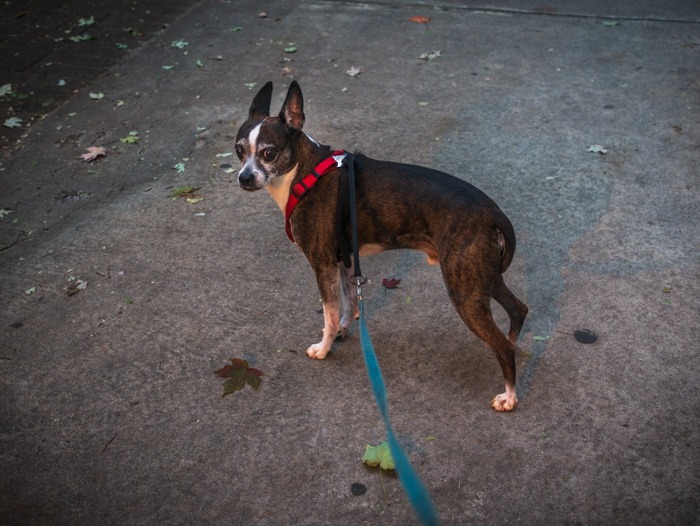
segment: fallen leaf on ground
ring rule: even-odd
[[[25,290],[25,294],[30,295],[36,293],[36,289],[37,290],[35,286],[34,286]]]
[[[605,155],[603,154],[607,154],[608,150],[602,146],[600,145],[591,145],[587,151],[588,152],[599,153]]]
[[[432,60],[441,56],[442,52],[439,50],[435,50],[437,51],[422,53],[419,57],[420,59],[427,60]]]
[[[10,83],[0,86],[0,97],[6,96],[12,92],[12,85]]]
[[[372,467],[377,466],[384,470],[395,469],[395,465],[388,443],[385,441],[375,446],[367,445],[364,455],[362,457],[362,462]]]
[[[550,336],[535,336],[532,338],[536,341],[548,341],[550,338]]]
[[[129,132],[128,137],[120,138],[120,142],[124,144],[132,144],[136,143],[139,139],[140,138],[137,131],[133,131]]]
[[[100,100],[104,98],[104,93],[100,92],[94,93],[96,92],[90,92],[89,95],[90,98],[94,100]]]
[[[175,187],[175,188],[171,189],[170,193],[170,197],[173,201],[179,198],[194,198],[193,194],[199,189],[198,187],[186,186]]]
[[[21,127],[23,121],[21,118],[15,117],[10,117],[4,121],[3,125],[8,128],[16,128]]]
[[[92,161],[98,157],[106,155],[106,148],[102,147],[91,146],[91,147],[86,148],[87,153],[82,154],[80,157],[86,162]]]
[[[235,358],[231,358],[231,365],[227,365],[213,372],[219,377],[228,379],[224,383],[224,387],[223,396],[242,389],[247,384],[256,389],[261,385],[263,372],[255,368],[251,368],[246,360]]]
[[[382,285],[387,289],[393,289],[397,287],[400,283],[402,279],[394,278],[389,279],[385,277],[382,281]]]
[[[431,18],[425,16],[417,15],[407,19],[410,21],[416,23],[422,23],[426,24],[431,21]]]
[[[346,71],[346,75],[347,74],[352,77],[354,77],[360,74],[361,72],[360,68],[353,65],[351,65],[350,69]]]
[[[2,208],[1,210],[0,208],[0,219],[2,219],[6,216],[13,213],[13,211],[11,210],[6,209]]]

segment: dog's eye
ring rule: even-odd
[[[271,162],[274,161],[278,154],[278,152],[277,148],[271,147],[267,148],[265,148],[261,153],[263,160],[267,162]]]
[[[238,145],[236,145],[235,148],[236,155],[238,156],[239,160],[242,160],[244,152],[244,150],[242,146]]]

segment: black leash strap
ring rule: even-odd
[[[360,266],[357,216],[356,193],[355,168],[355,157],[351,154],[347,154],[346,161],[348,168],[348,186],[351,228],[351,235],[353,252],[354,276],[358,287],[365,282],[365,278],[362,274]]]

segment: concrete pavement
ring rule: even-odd
[[[519,247],[505,281],[531,308],[518,354],[520,406],[511,414],[496,414],[487,404],[503,385],[494,356],[461,324],[444,291],[439,269],[425,265],[422,253],[385,253],[365,260],[368,323],[388,385],[393,425],[434,500],[444,524],[695,524],[698,516],[698,362],[699,230],[698,189],[700,14],[685,2],[590,4],[584,12],[573,2],[486,5],[271,0],[230,2],[203,1],[32,126],[21,147],[0,164],[0,297],[0,524],[415,524],[415,518],[397,480],[365,467],[359,462],[366,444],[383,441],[383,427],[369,390],[355,328],[324,362],[310,361],[303,353],[323,324],[312,272],[285,235],[280,212],[266,193],[246,194],[236,186],[232,143],[257,87],[273,79],[275,111],[293,77],[304,90],[308,133],[322,142],[377,157],[429,165],[467,179],[495,199],[514,223]],[[221,397],[222,381],[211,372],[238,356],[265,372],[262,386]],[[89,164],[78,158],[90,146],[104,146],[106,155]],[[191,200],[170,198],[173,187],[198,187]],[[383,277],[402,278],[399,288],[384,291]],[[427,25],[408,21],[416,14],[431,18]],[[351,493],[353,482],[367,488],[362,496]]]

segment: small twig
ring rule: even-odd
[[[107,443],[104,447],[103,449],[98,456],[101,456],[110,445],[116,438],[118,434],[119,433],[115,433],[115,434]]]
[[[269,311],[269,309],[265,309],[265,310],[259,313],[252,318],[253,320],[258,318],[263,315]]]

